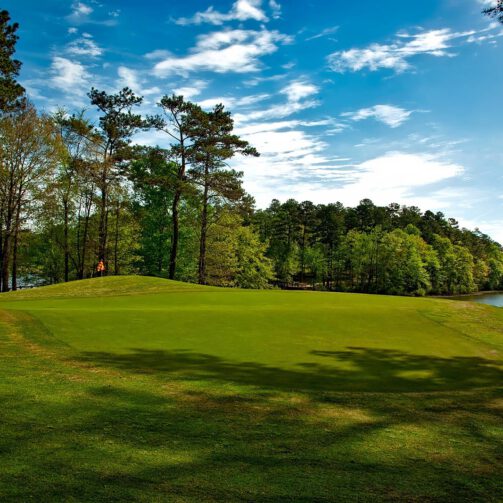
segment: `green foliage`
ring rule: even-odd
[[[264,256],[267,246],[261,242],[257,233],[251,226],[243,226],[241,217],[229,209],[229,208],[222,209],[215,222],[208,228],[207,255],[206,261],[207,273],[207,283],[216,286],[228,286],[255,289],[261,289],[268,288],[274,277],[271,260]]]
[[[250,226],[245,227],[241,225],[237,230],[236,251],[237,263],[236,286],[243,288],[254,289],[265,289],[270,287],[270,282],[275,279],[272,261],[265,256],[267,249],[267,245],[261,242],[257,232]]]
[[[282,204],[274,200],[268,209],[256,212],[253,219],[259,229],[262,241],[268,244],[267,255],[272,261],[280,284],[305,284],[309,282],[316,288],[404,295],[451,294],[474,292],[478,290],[503,288],[503,252],[501,246],[479,232],[460,229],[455,219],[446,219],[442,213],[422,212],[417,207],[401,207],[395,204],[384,207],[375,206],[370,200],[364,200],[356,208],[345,208],[341,203],[315,206],[307,202],[299,203],[291,199]]]
[[[19,38],[16,34],[19,27],[18,23],[14,23],[10,24],[11,19],[8,11],[2,10],[0,13],[0,112],[11,112],[23,105],[23,97],[26,90],[15,80],[19,75],[21,64],[19,60],[13,59],[16,44]]]
[[[503,23],[503,0],[495,0],[490,7],[488,7],[483,10],[484,14],[497,19],[499,22]]]

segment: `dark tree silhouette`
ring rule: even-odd
[[[8,112],[20,106],[23,102],[22,98],[24,94],[25,90],[16,80],[21,67],[21,62],[12,58],[15,52],[16,43],[19,37],[15,34],[19,27],[18,23],[9,24],[10,18],[9,12],[3,9],[0,13],[0,112]]]
[[[483,10],[483,13],[491,17],[496,18],[499,22],[503,23],[503,0],[497,0],[496,4]]]

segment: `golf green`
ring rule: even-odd
[[[455,496],[456,501],[498,501],[503,497],[502,460],[503,309],[457,301],[317,292],[255,291],[202,287],[153,278],[119,277],[103,278],[5,294],[0,297],[2,365],[0,383],[2,397],[0,455],[4,469],[0,475],[0,500],[103,501],[441,501]]]

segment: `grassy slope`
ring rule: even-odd
[[[0,414],[0,500],[34,500],[252,501],[418,500],[497,501],[503,497],[501,478],[502,444],[503,310],[469,303],[442,300],[299,292],[222,290],[147,278],[105,278],[0,296],[0,351],[6,363],[0,370],[1,409]]]

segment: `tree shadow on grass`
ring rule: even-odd
[[[136,349],[127,354],[85,353],[78,358],[88,365],[67,365],[63,370],[56,368],[62,361],[32,357],[17,378],[24,386],[0,397],[0,501],[120,501],[247,502],[412,501],[499,501],[503,492],[501,476],[501,435],[496,432],[502,420],[499,386],[503,380],[497,362],[483,358],[465,357],[446,358],[413,355],[397,351],[350,347],[343,352],[312,351],[318,362],[302,362],[293,370],[249,362],[239,362],[187,351],[159,351]],[[37,378],[32,378],[32,364],[39,365]]]
[[[413,392],[467,390],[482,387],[497,386],[503,382],[503,370],[500,362],[480,357],[466,357],[460,356],[448,358],[423,355],[415,355],[395,350],[351,347],[344,351],[312,351],[311,354],[320,358],[320,362],[298,363],[295,368],[284,368],[269,366],[255,362],[230,361],[213,355],[181,350],[169,351],[161,350],[134,349],[125,354],[106,352],[87,352],[80,355],[77,359],[99,366],[119,369],[126,372],[151,374],[159,378],[212,381],[259,387],[272,390],[301,392],[305,393],[353,391],[366,392]]]
[[[12,425],[16,409],[26,411],[29,419],[25,427],[18,424],[14,434],[0,439],[0,456],[10,460],[0,478],[0,496],[2,477],[8,482],[12,497],[1,501],[193,501],[306,502],[357,501],[497,501],[502,488],[495,460],[499,444],[482,432],[482,425],[496,424],[501,417],[492,407],[493,393],[473,391],[458,397],[418,396],[395,394],[338,393],[311,398],[305,402],[290,401],[282,394],[227,394],[220,389],[176,394],[167,394],[138,386],[127,388],[117,380],[111,385],[89,385],[85,392],[63,403],[46,398],[37,402],[20,399],[0,413]],[[417,448],[421,445],[412,435],[451,421],[448,431],[474,448],[471,459],[459,465],[464,444]],[[17,461],[22,469],[16,473],[10,470]],[[481,428],[474,436],[475,424]]]

